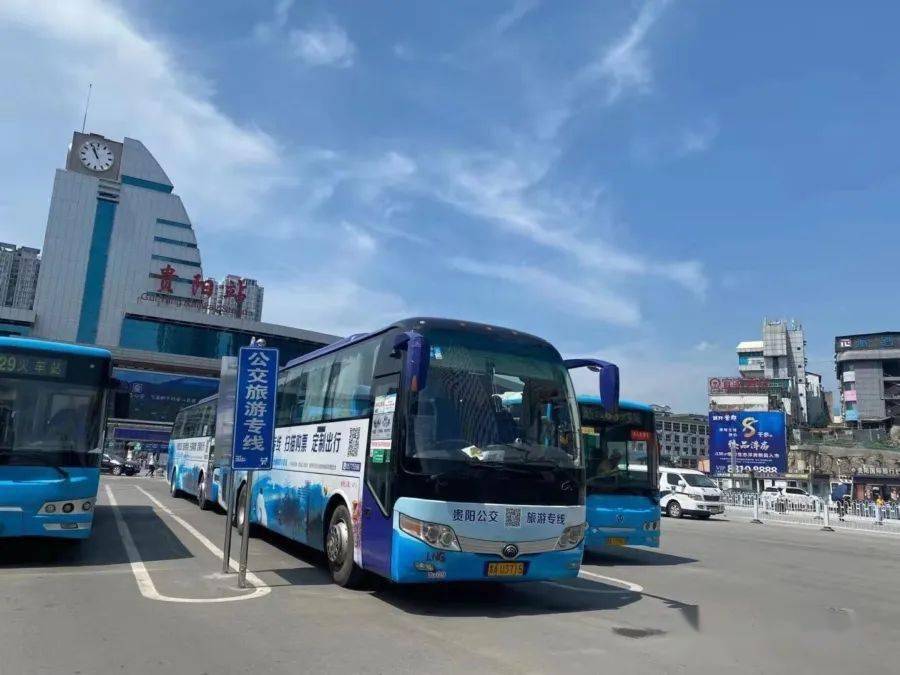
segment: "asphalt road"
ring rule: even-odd
[[[91,540],[76,545],[0,539],[0,674],[61,673],[293,673],[319,670],[330,673],[479,672],[768,673],[878,673],[895,661],[895,647],[900,639],[900,538],[849,532],[824,533],[811,528],[753,524],[717,518],[706,521],[664,519],[661,550],[625,550],[586,560],[581,579],[568,583],[402,587],[378,584],[359,592],[332,586],[320,556],[276,536],[252,539],[250,565],[264,589],[240,591],[234,575],[222,576],[215,552],[224,537],[224,518],[219,514],[199,511],[193,501],[169,498],[163,481],[143,478],[104,478]]]

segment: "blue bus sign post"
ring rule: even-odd
[[[247,470],[245,491],[242,538],[239,565],[238,587],[245,588],[249,541],[250,510],[254,470],[270,470],[273,454],[276,392],[278,365],[278,349],[266,348],[255,339],[249,347],[241,347],[239,355],[235,403],[231,477],[237,470]]]

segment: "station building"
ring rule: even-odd
[[[233,356],[254,337],[264,337],[269,347],[279,347],[282,363],[337,340],[338,336],[247,319],[244,314],[209,313],[208,307],[218,285],[204,274],[196,230],[170,178],[141,141],[126,137],[122,143],[98,135],[75,132],[64,165],[55,175],[33,308],[0,307],[0,324],[8,333],[107,347],[113,352],[116,376],[127,384],[128,397],[116,396],[109,436],[119,450],[131,441],[156,450],[164,445],[175,411],[215,391],[222,356]]]

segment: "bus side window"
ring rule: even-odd
[[[378,341],[370,340],[338,352],[332,368],[327,393],[325,411],[325,420],[367,416],[372,412],[373,400],[371,392],[375,357]]]

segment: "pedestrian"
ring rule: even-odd
[[[148,471],[147,476],[153,477],[155,472],[156,464],[156,460],[155,453],[149,453],[148,462]]]

